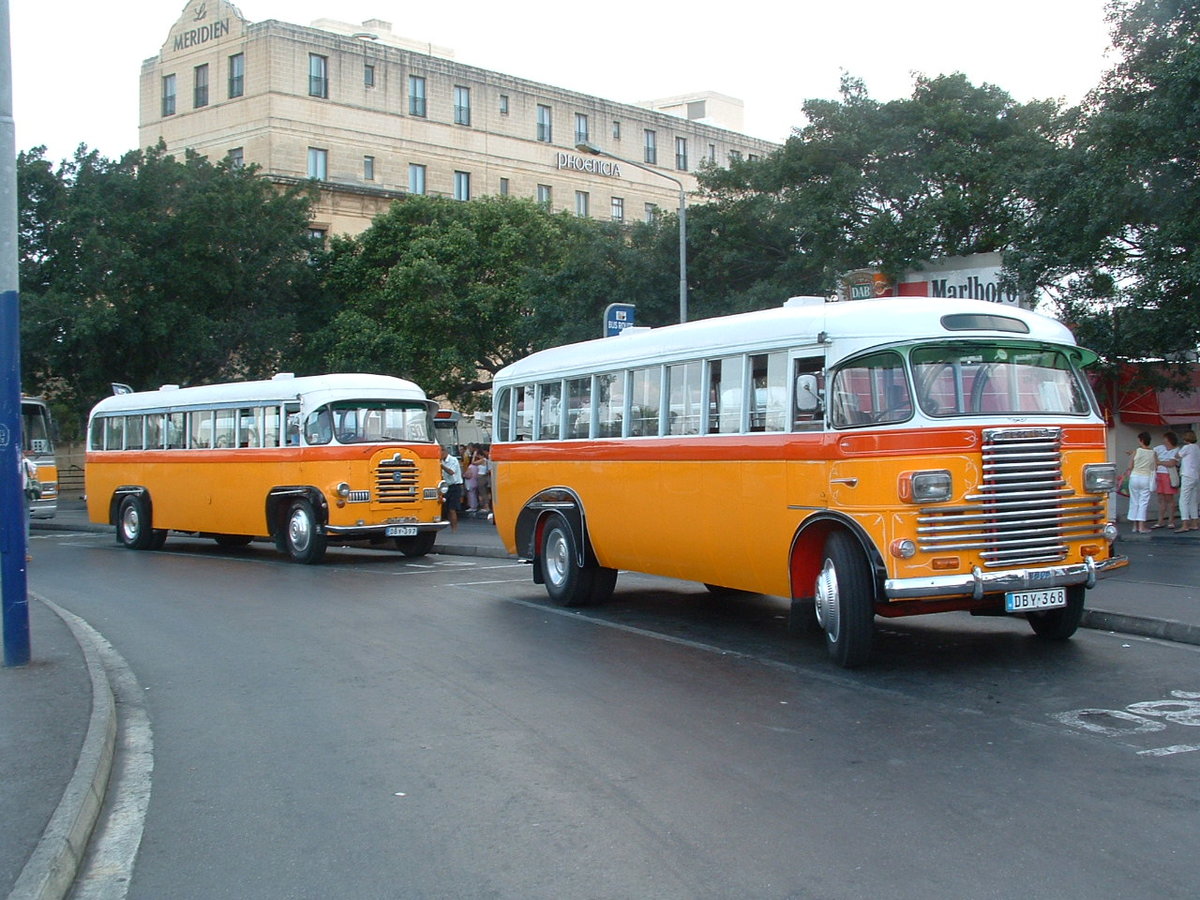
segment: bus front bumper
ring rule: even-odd
[[[886,579],[884,583],[884,597],[889,601],[921,600],[934,598],[965,597],[980,601],[986,595],[1084,584],[1089,588],[1093,587],[1098,579],[1128,564],[1128,557],[1116,556],[1098,562],[1089,556],[1084,562],[1049,567],[986,572],[976,566],[970,574],[893,579]]]

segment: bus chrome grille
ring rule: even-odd
[[[981,481],[976,492],[963,497],[968,505],[949,507],[927,507],[918,514],[918,545],[924,552],[978,551],[984,565],[992,567],[1056,562],[1067,557],[1068,543],[1099,537],[1103,531],[1105,512],[1104,497],[1095,495],[1078,496],[1065,481],[1062,469],[1061,446],[1062,428],[988,429],[983,430]]]
[[[412,503],[420,499],[420,473],[416,461],[397,454],[391,458],[380,460],[375,472],[376,499],[382,503]]]

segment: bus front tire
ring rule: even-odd
[[[542,536],[539,560],[543,580],[550,597],[556,604],[567,607],[594,605],[605,602],[612,595],[618,570],[591,564],[580,565],[576,538],[570,526],[562,516],[556,515],[547,524]]]
[[[1074,585],[1066,587],[1067,605],[1061,608],[1027,613],[1026,617],[1035,634],[1039,637],[1047,640],[1064,641],[1072,637],[1079,625],[1083,614],[1086,588],[1082,585]]]
[[[151,515],[145,498],[139,495],[132,494],[124,497],[120,503],[117,521],[117,537],[119,542],[131,549],[140,550],[159,549],[161,543],[156,547],[157,533],[151,528]],[[165,541],[165,532],[161,533]]]
[[[826,538],[823,555],[824,561],[816,582],[815,602],[816,616],[826,636],[828,650],[833,661],[844,668],[852,668],[863,665],[869,657],[874,634],[874,592],[871,573],[865,555],[853,537],[844,531],[834,531]]]
[[[295,562],[303,564],[315,564],[323,559],[327,546],[327,539],[322,529],[311,502],[306,499],[297,499],[291,505],[285,522],[284,535],[284,546],[290,558]]]
[[[421,557],[429,553],[435,545],[437,532],[421,532],[414,537],[394,538],[394,544],[397,550],[407,557]]]

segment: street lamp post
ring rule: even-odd
[[[686,245],[686,193],[683,181],[665,173],[636,162],[616,156],[589,142],[584,141],[576,144],[576,149],[582,153],[598,156],[605,156],[622,163],[629,165],[673,182],[679,188],[679,205],[678,209],[679,231],[679,319],[681,323],[687,322],[688,316]]]

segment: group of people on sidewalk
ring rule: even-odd
[[[1138,433],[1139,446],[1131,455],[1130,463],[1123,478],[1124,485],[1118,490],[1129,497],[1128,517],[1136,533],[1146,533],[1153,529],[1168,528],[1177,532],[1200,531],[1200,514],[1198,510],[1200,479],[1200,449],[1195,432],[1190,430],[1183,432],[1182,444],[1176,432],[1166,431],[1161,444],[1151,447],[1151,435],[1147,432]],[[1157,495],[1158,522],[1148,526],[1148,507],[1152,492]],[[1180,524],[1176,527],[1176,509]]]
[[[444,445],[441,449],[441,466],[443,478],[447,484],[447,490],[443,502],[443,517],[450,522],[452,532],[457,530],[459,512],[469,515],[488,515],[491,510],[491,470],[488,447],[474,443],[465,445],[461,461],[454,448]]]

